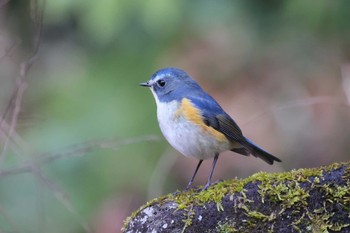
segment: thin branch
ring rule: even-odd
[[[91,229],[88,225],[84,219],[78,214],[69,198],[69,197],[68,193],[67,193],[54,182],[45,176],[42,172],[39,166],[33,166],[32,172],[35,173],[35,177],[39,180],[41,184],[45,185],[54,195],[58,200],[59,202],[63,204],[66,209],[74,216],[85,231],[89,233],[93,231]]]
[[[174,151],[169,146],[169,149],[159,158],[157,163],[153,170],[148,187],[148,199],[154,198],[161,195],[163,193],[163,189],[165,181],[171,171],[171,169],[174,165],[179,157],[180,156],[175,156],[173,155]]]
[[[16,88],[11,97],[7,107],[0,120],[0,129],[2,130],[5,137],[5,141],[0,154],[0,164],[2,163],[5,157],[10,141],[13,141],[13,135],[16,135],[16,128],[19,117],[24,92],[27,86],[26,80],[28,76],[29,71],[37,57],[38,52],[39,52],[41,36],[43,27],[43,16],[46,0],[41,0],[42,4],[39,8],[39,0],[32,0],[30,3],[30,11],[32,20],[36,27],[36,31],[34,41],[34,48],[31,55],[24,61],[20,65],[19,76],[16,80]],[[91,230],[83,220],[77,213],[68,198],[66,193],[61,189],[52,181],[45,177],[41,171],[41,159],[44,159],[44,164],[62,156],[62,154],[54,156],[49,154],[49,159],[46,160],[45,157],[39,156],[40,160],[33,160],[13,171],[4,172],[4,174],[15,174],[20,171],[23,172],[25,171],[30,172],[43,184],[51,190],[56,197],[67,209],[71,213],[76,217],[86,232],[91,232]],[[3,126],[7,117],[12,111],[9,127],[5,131]],[[7,1],[0,2],[1,6],[7,3]],[[9,51],[10,53],[14,46],[6,52],[5,57]],[[80,153],[84,153],[83,149]]]
[[[5,53],[0,57],[0,61],[1,63],[2,59],[9,57],[11,58],[11,56],[13,52],[17,45],[17,41],[13,41],[9,47],[10,48],[5,49]],[[0,7],[1,9],[1,5]]]
[[[26,81],[28,72],[36,58],[39,51],[42,31],[43,27],[43,14],[45,7],[46,0],[42,0],[42,7],[38,7],[37,1],[31,1],[32,7],[35,9],[30,11],[33,13],[32,17],[34,22],[37,27],[37,31],[34,42],[34,49],[30,57],[26,60],[20,64],[19,76],[17,79],[17,87],[9,102],[9,104],[6,109],[1,119],[0,126],[2,129],[2,122],[6,117],[11,108],[12,104],[14,104],[14,107],[11,120],[10,128],[8,132],[8,137],[5,142],[0,155],[0,164],[4,159],[8,146],[9,140],[16,129],[16,125],[18,120],[19,113],[21,109],[22,98],[25,90],[27,86]]]
[[[42,173],[41,168],[44,165],[66,157],[70,157],[81,156],[98,149],[111,149],[116,150],[122,146],[127,145],[148,141],[158,141],[159,137],[151,135],[147,135],[140,137],[132,138],[121,140],[109,139],[111,140],[90,141],[77,144],[69,146],[60,152],[53,153],[51,152],[47,152],[37,156],[34,156],[37,158],[16,167],[6,170],[0,171],[0,177],[4,176],[17,174],[24,173],[31,173],[43,184],[51,191],[60,203],[74,216],[85,231],[86,232],[93,232],[89,226],[86,222],[78,213],[75,209],[69,198],[68,194],[62,189],[53,181],[49,179]]]
[[[18,91],[16,95],[16,99],[14,107],[13,114],[10,126],[8,133],[8,136],[5,141],[0,155],[0,164],[2,163],[4,158],[5,158],[5,154],[7,150],[8,144],[12,135],[15,131],[16,125],[17,125],[18,117],[19,114],[21,109],[21,104],[23,95],[25,90],[27,86],[25,82],[20,82],[22,81],[18,80]]]
[[[133,144],[148,141],[158,141],[159,137],[152,135],[143,136],[132,138],[120,140],[116,139],[103,140],[95,141],[89,141],[69,146],[63,152],[53,153],[50,152],[39,155],[36,160],[41,164],[46,164],[65,157],[72,157],[81,156],[97,149],[108,149],[117,150],[121,146]]]
[[[109,140],[91,141],[85,142],[78,144],[72,145],[64,149],[60,152],[46,152],[37,156],[33,156],[36,158],[26,162],[22,163],[22,165],[16,166],[12,168],[4,170],[0,170],[0,177],[30,172],[33,170],[33,165],[38,166],[42,166],[44,165],[66,157],[73,157],[82,156],[90,152],[94,151],[98,149],[110,149],[117,150],[121,146],[133,144],[148,141],[158,141],[160,138],[152,135],[148,135],[139,137],[121,140],[120,141],[116,140]]]
[[[340,103],[338,99],[328,96],[317,96],[319,97],[314,97],[303,99],[287,102],[289,103],[284,103],[283,105],[279,105],[271,107],[270,110],[262,111],[255,114],[246,121],[245,124],[247,124],[254,121],[258,118],[262,117],[262,116],[267,114],[271,111],[277,111],[292,108],[300,107],[309,106],[317,104],[329,104],[342,106],[347,107],[349,107],[349,105]]]

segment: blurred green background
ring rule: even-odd
[[[0,232],[119,232],[124,218],[147,200],[185,187],[198,161],[183,157],[173,150],[162,137],[157,123],[155,103],[149,90],[139,87],[138,83],[145,81],[160,67],[175,66],[184,69],[206,89],[240,125],[245,135],[282,159],[283,163],[270,166],[261,160],[230,153],[223,153],[216,168],[213,179],[243,178],[259,171],[277,172],[303,167],[312,167],[349,160],[350,116],[350,1],[304,1],[300,0],[288,1],[212,1],[112,0],[90,1],[47,0],[45,5],[41,2],[12,0],[0,2],[0,113],[3,119],[1,123],[0,180]],[[37,17],[42,9],[44,13],[38,52],[22,83],[21,66],[32,55],[41,20]],[[209,160],[201,167],[195,185],[205,184],[211,164]],[[18,88],[25,88],[22,100],[18,94],[11,98]]]

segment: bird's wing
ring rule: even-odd
[[[245,144],[246,140],[242,133],[242,132],[238,125],[234,121],[220,106],[213,98],[208,95],[204,98],[199,96],[188,97],[195,106],[199,109],[201,109],[201,115],[203,120],[205,124],[224,134],[229,140],[233,142],[237,142],[241,144]]]

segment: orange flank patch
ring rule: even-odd
[[[180,107],[177,112],[178,117],[179,116],[183,116],[188,120],[198,125],[212,136],[218,140],[223,142],[227,140],[226,136],[222,133],[216,130],[212,127],[206,125],[203,121],[200,111],[194,107],[190,100],[186,98],[184,98],[181,102]]]

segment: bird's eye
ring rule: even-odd
[[[164,80],[161,79],[157,81],[157,85],[160,87],[164,87],[166,83]]]

